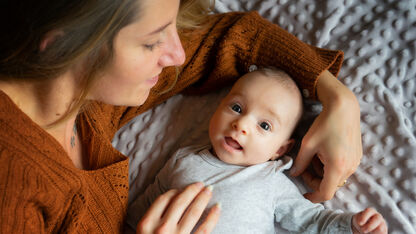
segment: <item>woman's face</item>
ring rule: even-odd
[[[112,62],[106,69],[102,78],[101,76],[97,84],[92,90],[88,98],[91,99],[114,105],[120,105],[137,106],[143,104],[149,94],[150,89],[157,83],[159,75],[164,67],[181,65],[185,59],[185,54],[177,33],[176,22],[180,0],[142,0],[139,20],[121,29],[114,39],[114,57]]]

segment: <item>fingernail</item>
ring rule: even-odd
[[[204,183],[202,182],[197,182],[196,185],[198,188],[203,188],[204,187]]]
[[[210,193],[213,191],[213,186],[211,185],[207,185],[209,186],[206,186],[205,192]]]
[[[219,203],[216,203],[215,208],[216,206],[216,212],[219,212],[221,210],[222,206],[221,202],[217,202]]]
[[[294,175],[296,172],[296,168],[294,165],[290,170],[290,175]]]

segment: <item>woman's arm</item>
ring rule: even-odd
[[[295,176],[302,174],[303,180],[315,191],[304,196],[314,202],[320,202],[331,199],[339,186],[355,171],[359,164],[362,156],[362,149],[360,125],[360,110],[358,102],[354,94],[328,71],[324,71],[318,80],[317,90],[318,98],[321,102],[323,106],[323,110],[315,120],[302,141],[301,147],[291,172]],[[306,169],[316,155],[323,165],[323,175],[316,175],[320,173],[311,173]]]
[[[205,93],[233,83],[239,77],[249,71],[250,66],[273,66],[285,70],[297,83],[306,97],[316,98],[316,83],[320,74],[325,70],[329,70],[332,74],[337,75],[341,66],[344,54],[340,51],[327,50],[308,45],[278,26],[261,17],[255,12],[241,13],[233,13],[219,14],[210,16],[206,24],[200,28],[191,30],[185,30],[181,32],[181,37],[186,56],[185,62],[181,67],[178,79],[175,84],[175,68],[167,68],[162,72],[159,82],[152,90],[146,102],[141,107],[118,108],[111,117],[115,125],[114,134],[117,129],[139,114],[160,103],[172,96],[186,89],[186,93],[195,94]],[[161,95],[161,91],[170,90]]]

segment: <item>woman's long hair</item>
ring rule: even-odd
[[[44,127],[49,127],[65,121],[78,111],[84,103],[89,90],[96,80],[99,72],[111,61],[113,54],[113,41],[116,34],[125,26],[140,17],[140,1],[134,0],[58,0],[54,1],[42,0],[22,0],[16,1],[8,0],[1,3],[0,12],[0,28],[4,34],[0,38],[0,79],[29,82],[45,81],[53,79],[64,73],[74,66],[82,64],[83,72],[80,78],[79,90],[74,101],[68,111],[52,124]],[[48,36],[52,38],[46,47],[41,49],[41,44]]]
[[[56,0],[52,1],[44,0],[7,0],[0,3],[0,28],[2,32],[0,39],[0,80],[7,80],[31,82],[51,80],[66,72],[72,67],[82,64],[83,73],[80,78],[79,90],[74,101],[66,113],[53,123],[45,127],[50,127],[65,121],[83,109],[88,93],[105,67],[113,60],[113,41],[118,32],[127,25],[140,18],[141,1],[135,0]],[[212,7],[212,0],[182,0],[178,17],[178,28],[194,28],[201,24]],[[51,40],[43,50],[40,45],[49,36]]]

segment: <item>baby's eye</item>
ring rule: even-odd
[[[260,127],[265,130],[268,131],[270,131],[271,127],[269,123],[265,122],[261,122],[263,123],[260,123]]]
[[[238,104],[232,104],[231,107],[232,110],[238,113],[241,113],[242,111],[242,109],[240,105]]]

